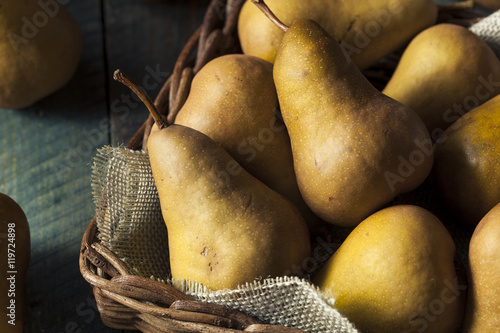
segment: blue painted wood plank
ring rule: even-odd
[[[111,79],[113,73],[118,67],[144,87],[150,97],[154,99],[168,76],[172,72],[174,64],[184,45],[202,22],[209,0],[202,0],[166,1],[153,3],[134,0],[110,0],[105,2],[106,44],[108,76],[109,80],[110,115],[112,124],[112,133],[111,142],[115,145],[127,143],[147,117],[148,112],[141,102],[137,102],[134,95],[127,88]]]

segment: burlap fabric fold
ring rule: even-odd
[[[151,172],[147,153],[118,147],[102,147],[93,161],[92,185],[96,207],[96,220],[99,240],[104,245],[111,249],[123,262],[127,263],[134,274],[168,283],[198,300],[227,306],[242,311],[267,323],[291,327],[314,333],[353,333],[358,332],[351,323],[333,307],[334,300],[325,296],[306,280],[293,277],[266,279],[247,284],[235,290],[217,291],[210,291],[198,284],[191,281],[172,281],[169,273],[168,244],[167,230],[162,218],[158,197]]]
[[[490,46],[498,57],[500,58],[500,11],[496,11],[470,27],[469,30],[478,36]]]

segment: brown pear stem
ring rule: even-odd
[[[159,129],[167,128],[168,124],[164,120],[156,108],[153,101],[151,99],[147,94],[143,88],[136,83],[119,69],[114,72],[113,79],[123,84],[132,90],[141,100],[145,104],[153,118]]]
[[[263,0],[250,0],[274,23],[274,24],[283,31],[285,32],[290,28],[279,19],[276,16],[270,9],[267,5]]]

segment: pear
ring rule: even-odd
[[[429,333],[457,333],[463,318],[466,285],[459,281],[454,267],[455,244],[446,228],[433,214],[423,208],[411,205],[399,205],[383,209],[371,215],[357,226],[328,261],[313,277],[313,282],[327,295],[335,299],[335,307],[356,325],[361,332],[376,333],[424,332]]]
[[[432,171],[431,178],[439,193],[445,199],[449,206],[467,225],[475,227],[482,217],[500,201],[500,94],[464,115],[447,128],[435,143],[435,164]]]
[[[470,241],[469,248],[469,287],[464,325],[462,331],[464,333],[479,333],[498,332],[500,325],[500,286],[498,282],[500,274],[500,244],[498,240],[500,239],[500,202],[488,212],[481,220],[475,229]]]
[[[80,61],[82,49],[82,40],[79,28],[75,20],[64,6],[55,1],[22,0],[24,1],[6,1],[2,3],[0,13],[0,71],[2,78],[0,85],[0,108],[20,109],[29,106],[66,85],[73,75]]]
[[[409,108],[379,92],[348,59],[337,42],[314,21],[306,19],[296,19],[289,28],[279,21],[263,2],[259,1],[257,5],[286,31],[283,38],[274,63],[273,73],[282,115],[290,137],[295,171],[299,188],[304,199],[313,212],[326,221],[343,227],[353,227],[369,215],[390,201],[400,193],[411,191],[423,182],[430,172],[433,160],[431,142],[428,131],[420,118]]]
[[[25,310],[25,285],[30,256],[30,231],[28,222],[24,212],[17,202],[5,194],[0,193],[0,289],[2,292],[0,296],[0,315],[1,313],[0,328],[0,332],[19,333],[23,333]]]
[[[442,23],[429,28],[423,31],[414,38],[405,50],[393,75],[382,92],[411,108],[422,118],[434,140],[450,125],[459,117],[500,93],[500,61],[490,47],[476,35],[466,28],[454,24]]]
[[[184,279],[197,282],[212,290],[231,289],[258,278],[275,277],[288,274],[310,254],[309,234],[304,220],[295,206],[283,196],[272,190],[247,172],[218,144],[204,134],[192,128],[180,125],[165,126],[151,100],[142,92],[140,97],[145,101],[155,120],[148,142],[150,164],[158,192],[163,217],[168,230],[171,273],[174,280]],[[114,78],[138,90],[123,73],[116,71]]]
[[[288,134],[279,114],[278,100],[273,79],[272,64],[259,58],[241,54],[230,54],[215,58],[204,66],[193,78],[190,92],[186,101],[176,116],[174,123],[193,128],[205,134],[220,145],[247,171],[272,189],[286,197],[298,207],[310,227],[314,228],[319,224],[319,220],[306,205],[299,191],[293,166],[293,159]]]
[[[374,64],[380,59],[403,46],[416,34],[436,21],[437,15],[437,7],[433,0],[400,0],[396,1],[378,0],[368,3],[355,0],[312,0],[307,2],[299,0],[267,0],[268,5],[285,24],[290,25],[296,18],[308,18],[317,22],[331,35],[340,42],[355,64],[361,69],[365,69]],[[240,13],[238,23],[238,35],[244,53],[259,57],[270,62],[274,62],[277,51],[284,33],[262,16],[257,9],[248,0],[243,6]]]

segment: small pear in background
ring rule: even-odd
[[[374,213],[357,226],[328,261],[313,277],[313,282],[327,295],[335,299],[335,307],[352,322],[361,332],[372,333],[422,332],[429,333],[457,333],[462,323],[467,285],[457,277],[454,264],[455,248],[454,241],[445,227],[433,214],[422,208],[411,205],[400,205],[386,208]]]
[[[472,110],[457,120],[437,139],[435,146],[435,162],[431,176],[431,180],[455,214],[464,222],[470,226],[475,227],[482,217],[500,201],[500,94],[491,100]]]
[[[298,187],[294,170],[290,141],[286,128],[279,116],[278,100],[272,74],[272,64],[257,57],[239,54],[231,54],[218,57],[206,64],[194,77],[188,98],[176,116],[174,123],[190,127],[204,133],[220,145],[247,171],[272,189],[286,197],[298,207],[311,228],[315,228],[319,223],[319,219],[312,213],[303,200]]]
[[[488,45],[473,33],[464,27],[453,24],[442,23],[431,27],[423,31],[414,38],[405,50],[393,75],[382,92],[411,108],[423,119],[434,141],[450,125],[457,119],[468,111],[487,101],[500,93],[500,61]]]
[[[312,0],[308,1],[296,0],[267,0],[269,6],[282,22],[289,25],[297,18],[308,18],[317,22],[331,35],[342,44],[345,50],[360,69],[365,69],[374,64],[380,59],[401,47],[420,31],[435,23],[437,16],[437,7],[433,0],[410,0],[396,1],[378,0],[368,3],[355,0]],[[266,19],[249,0],[243,6],[240,13],[238,23],[238,31],[243,53],[256,56],[273,63],[283,35],[283,32]]]
[[[212,290],[232,289],[258,278],[276,277],[288,274],[310,254],[309,234],[305,221],[295,206],[283,196],[272,190],[247,172],[218,144],[200,131],[181,125],[165,125],[150,99],[142,92],[141,98],[145,101],[154,117],[155,123],[148,141],[148,150],[151,167],[158,193],[163,217],[167,227],[171,273],[174,280],[185,279],[200,283]],[[115,79],[137,89],[121,72],[116,71]]]
[[[254,2],[285,31],[274,65],[273,73],[282,115],[290,137],[297,181],[304,200],[317,215],[326,221],[339,226],[353,227],[369,215],[390,201],[400,193],[411,191],[423,182],[430,172],[433,158],[429,147],[431,143],[428,131],[420,118],[409,108],[379,92],[346,57],[339,44],[314,21],[306,19],[296,19],[289,28],[280,22],[263,2]]]
[[[2,2],[0,13],[0,73],[2,79],[0,83],[0,108],[21,109],[29,106],[66,85],[73,75],[80,61],[82,50],[82,37],[77,23],[64,6],[55,1],[51,2],[47,1],[25,0],[21,1],[6,1]]]
[[[0,332],[23,333],[25,311],[25,287],[31,247],[29,225],[25,214],[19,204],[6,194],[0,193],[0,290],[3,292],[0,296]]]
[[[499,282],[500,272],[500,202],[486,214],[481,220],[475,229],[469,245],[469,286],[465,319],[462,333],[489,333],[498,332],[500,325],[500,286]]]

